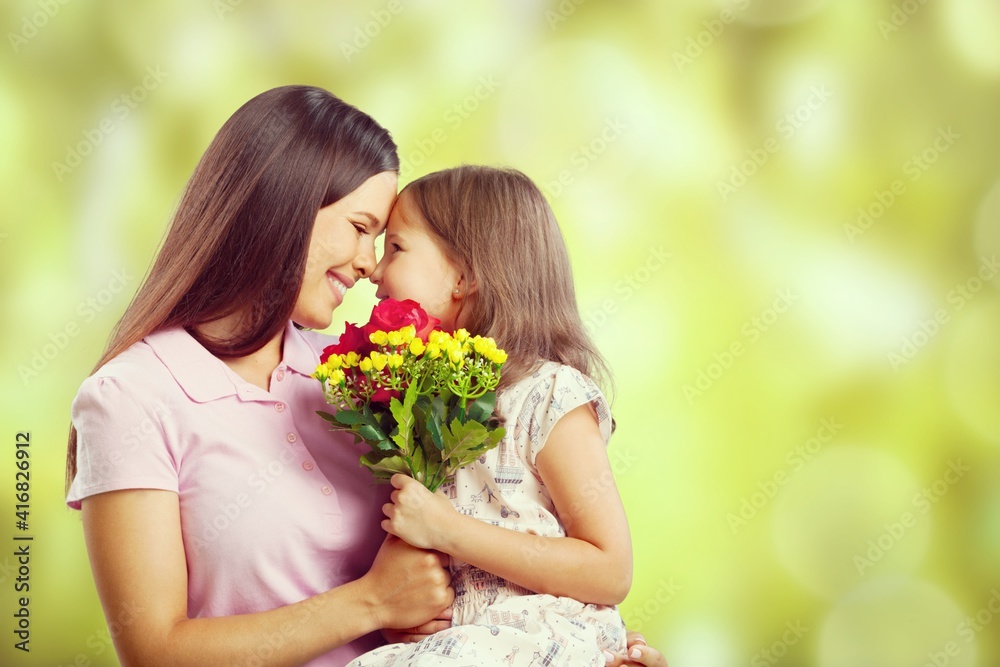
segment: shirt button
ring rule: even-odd
[[[303,469],[307,471],[312,471],[315,467],[312,461],[307,461],[302,464]]]
[[[280,412],[284,412],[285,408],[286,410],[286,405],[280,402],[275,404],[275,410],[280,413]]]
[[[330,486],[326,485],[321,488],[322,493],[325,495],[331,495],[332,493],[332,489]]]
[[[288,433],[286,437],[286,438],[289,443],[293,443],[297,442],[297,437],[295,433]]]
[[[277,373],[276,378],[278,381],[282,381],[285,375],[284,370],[285,369],[279,369]]]

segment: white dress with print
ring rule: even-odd
[[[350,667],[451,665],[460,667],[552,665],[605,666],[602,650],[623,651],[625,647],[625,628],[616,607],[582,603],[570,598],[537,594],[454,558],[451,567],[455,593],[453,627],[416,643],[387,645],[368,653],[349,663]],[[457,473],[454,481],[442,486],[459,512],[507,529],[551,537],[566,536],[535,466],[535,459],[558,419],[579,405],[592,404],[606,445],[611,433],[611,416],[607,401],[594,382],[573,368],[546,361],[536,372],[498,393],[498,412],[505,420],[506,433],[499,446]]]

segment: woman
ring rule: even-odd
[[[427,624],[447,610],[454,594],[438,557],[382,535],[377,527],[388,489],[371,486],[355,463],[362,450],[337,442],[314,413],[325,405],[311,374],[326,337],[297,327],[325,329],[349,287],[375,270],[374,240],[384,227],[397,189],[398,156],[389,134],[366,115],[320,89],[293,86],[267,91],[246,104],[222,127],[194,172],[152,269],[120,321],[93,375],[84,382],[74,402],[67,466],[68,505],[81,509],[92,569],[107,619],[123,628],[114,643],[124,665],[191,664],[339,665],[380,643],[380,628],[417,628],[408,634],[431,632],[447,621]]]

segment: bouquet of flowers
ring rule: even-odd
[[[451,334],[438,329],[440,321],[430,316],[415,302],[386,299],[374,307],[369,322],[361,327],[349,323],[337,344],[325,348],[313,377],[321,381],[327,402],[336,408],[334,412],[318,411],[319,415],[331,423],[334,431],[351,431],[357,442],[364,441],[371,449],[359,459],[380,480],[387,480],[395,473],[410,475],[433,492],[456,471],[498,445],[505,432],[493,416],[501,369],[508,355],[490,338],[470,335],[463,328]]]

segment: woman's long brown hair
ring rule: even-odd
[[[239,108],[221,128],[202,157],[188,183],[154,263],[110,337],[108,345],[91,373],[154,331],[172,327],[185,327],[212,353],[220,358],[245,356],[260,349],[283,329],[291,315],[303,278],[311,232],[318,210],[343,198],[376,173],[399,171],[398,153],[390,134],[369,116],[322,89],[304,86],[284,86],[261,93]],[[192,328],[240,312],[240,327],[229,340],[207,340]],[[76,429],[70,425],[65,485],[68,490],[76,473]]]
[[[531,372],[540,360],[553,360],[575,368],[613,391],[613,379],[607,364],[588,335],[578,309],[568,253],[552,209],[534,182],[518,170],[466,165],[428,174],[408,184],[399,195],[409,194],[447,257],[464,271],[466,279],[475,286],[475,294],[463,304],[462,321],[471,333],[492,337],[508,353],[501,384],[506,387]]]

